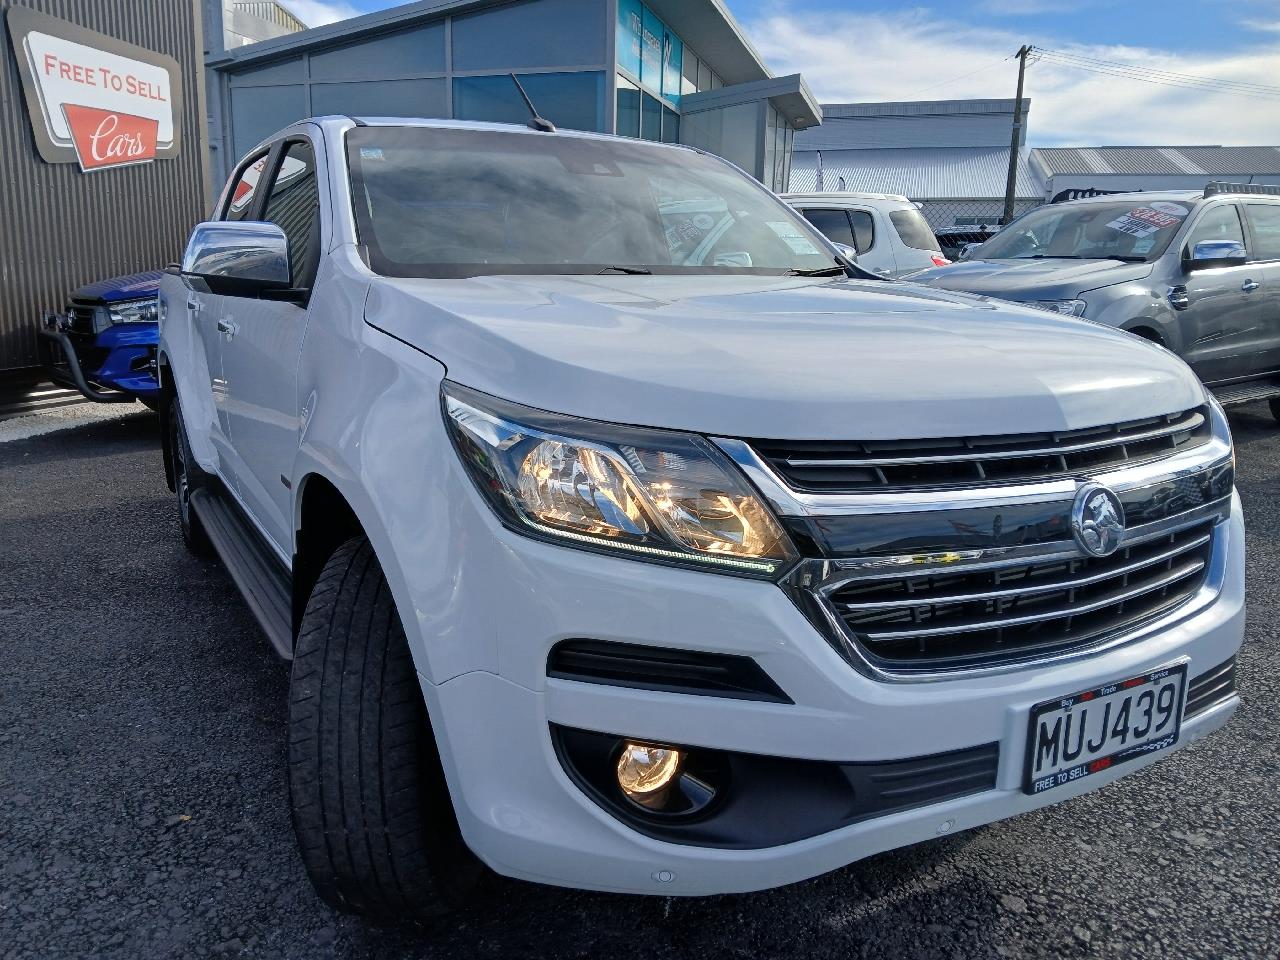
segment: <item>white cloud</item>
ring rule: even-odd
[[[918,10],[892,14],[799,14],[784,6],[745,25],[748,34],[776,74],[802,73],[820,102],[835,102],[986,97],[1011,98],[1016,88],[1016,61],[1011,57],[1028,36],[940,19]],[[1043,60],[1028,66],[1027,94],[1032,100],[1029,133],[1031,144],[1280,144],[1280,99],[1250,98],[1099,75]],[[1280,85],[1280,42],[1267,35],[1253,48],[1229,53],[1176,56],[1156,50],[1120,45],[1066,43],[1048,34],[1029,38],[1039,46],[1077,55],[1186,74],[1273,86]]]
[[[347,2],[326,2],[326,0],[283,0],[283,5],[308,27],[322,26],[358,16],[362,13]]]

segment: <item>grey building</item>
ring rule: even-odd
[[[284,5],[274,0],[220,0],[222,9],[222,27],[223,47],[229,49],[304,30],[308,27]]]
[[[903,195],[918,203],[933,228],[997,223],[1002,215],[1007,178],[1014,100],[954,100],[946,101],[822,104],[823,124],[796,135],[791,191],[842,190]],[[1017,162],[1016,213],[1043,201],[1043,190],[1021,150]],[[1025,99],[1023,131],[1023,150],[1031,101]]]
[[[1212,180],[1280,185],[1280,146],[1207,146],[1116,146],[1035,148],[1030,153],[1030,164],[1037,178],[1043,182],[1046,200],[1068,189],[1140,190],[1201,189]]]
[[[775,78],[720,0],[420,0],[412,4],[228,50],[210,50],[206,59],[213,183],[221,184],[235,160],[267,134],[308,115],[413,116],[524,123],[529,116],[508,73],[516,73],[541,113],[559,126],[695,145],[727,158],[775,190],[787,189],[795,132],[821,123],[821,111],[799,74]]]

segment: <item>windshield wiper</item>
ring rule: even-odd
[[[1016,257],[1012,259],[1093,259],[1074,255],[1065,255],[1057,254],[1053,255],[1043,254],[1035,254]]]
[[[652,270],[644,267],[613,265],[603,267],[596,275],[614,272],[630,275],[652,275]]]
[[[783,276],[815,277],[845,275],[847,271],[845,267],[838,265],[834,265],[829,267],[806,269],[788,269]]]

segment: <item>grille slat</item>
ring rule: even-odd
[[[828,599],[866,654],[883,666],[900,669],[933,669],[1014,659],[1056,648],[1074,647],[1137,625],[1188,601],[1204,581],[1213,544],[1212,521],[1160,535],[1127,547],[1108,558],[1083,557],[1025,561],[1012,565],[848,581],[830,592]]]
[[[1122,467],[1155,459],[1208,442],[1212,432],[1206,407],[1169,415],[1072,431],[1006,436],[900,441],[751,441],[756,450],[792,488],[810,492],[850,492],[921,488],[940,488],[1051,479]]]

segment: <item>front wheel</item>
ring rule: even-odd
[[[462,902],[483,873],[483,867],[462,841],[404,631],[380,566],[367,540],[360,536],[342,545],[325,565],[307,603],[295,648],[289,695],[289,773],[293,825],[307,872],[320,897],[333,908],[384,920],[435,917]]]
[[[191,507],[191,496],[205,481],[206,475],[194,460],[187,437],[178,399],[175,394],[170,401],[168,421],[170,464],[178,510],[178,516],[183,541],[190,553],[201,558],[208,558],[214,555],[213,547],[199,518]]]

